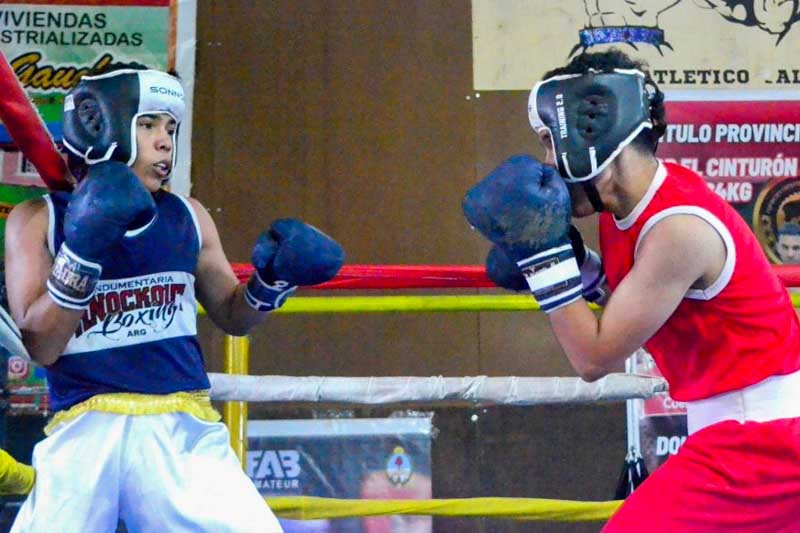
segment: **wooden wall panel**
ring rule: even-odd
[[[212,210],[231,261],[246,261],[255,235],[277,216],[295,216],[310,221],[338,239],[346,247],[349,263],[464,263],[477,254],[465,254],[465,238],[473,248],[483,245],[460,216],[460,197],[474,178],[474,116],[468,96],[471,80],[470,29],[470,13],[459,3],[438,5],[452,25],[442,28],[425,3],[361,2],[357,10],[348,3],[321,2],[213,3],[201,15],[197,86],[206,92],[196,108],[194,150],[205,153],[206,161],[195,166],[194,193]],[[259,361],[274,372],[290,373],[325,372],[371,374],[421,372],[477,372],[476,316],[443,314],[434,321],[422,315],[372,316],[352,315],[347,317],[277,318],[280,325],[253,333]],[[472,330],[473,334],[452,336],[450,332]],[[426,362],[415,370],[413,361]]]

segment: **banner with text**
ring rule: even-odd
[[[430,499],[432,495],[431,462],[431,443],[432,417],[426,416],[368,419],[265,420],[248,422],[248,448],[245,471],[264,496],[297,496],[302,495],[335,498],[372,499]],[[352,533],[431,533],[432,517],[395,515],[351,519],[306,521],[280,520],[285,532]]]
[[[658,158],[679,163],[696,171],[707,180],[709,187],[729,202],[750,224],[767,255],[773,263],[795,264],[800,262],[800,148],[800,101],[681,102],[667,102],[667,119],[669,124],[658,150]]]
[[[685,403],[675,401],[666,392],[647,399],[627,400],[628,422],[628,447],[643,457],[647,471],[651,473],[671,456],[676,454],[688,435]],[[626,361],[626,368],[628,372],[637,374],[662,377],[651,356],[645,350],[641,349]]]
[[[136,63],[160,70],[176,69],[181,77],[187,100],[187,117],[182,124],[178,150],[181,155],[171,181],[172,189],[187,195],[189,191],[191,120],[195,48],[196,0],[114,0],[103,2],[83,0],[58,0],[30,2],[0,1],[0,49],[45,122],[56,142],[61,140],[61,116],[64,96],[89,70],[100,70],[119,63]],[[20,182],[22,167],[7,171],[8,160],[3,169],[3,182],[28,185]],[[4,127],[0,126],[0,144],[9,145],[13,142]]]
[[[796,91],[800,78],[795,52],[800,44],[800,6],[798,2],[701,0],[568,0],[560,2],[549,0],[472,0],[473,44],[473,73],[475,90],[527,90],[548,71],[565,63],[580,52],[601,50],[614,46],[650,64],[654,79],[665,90],[709,89],[782,91],[785,95],[778,98],[800,98]]]

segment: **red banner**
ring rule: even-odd
[[[800,142],[800,101],[733,101],[728,102],[668,102],[667,107],[667,119],[669,125],[660,145],[658,155],[664,160],[673,161],[693,169],[705,177],[712,189],[734,206],[752,227],[772,263],[800,264]]]

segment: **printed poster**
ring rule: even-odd
[[[754,231],[769,259],[776,264],[800,264],[800,154],[800,101],[756,101],[702,102],[674,101],[667,103],[668,128],[659,146],[658,155],[661,159],[678,163],[694,170],[705,178],[710,188],[729,202],[743,217]]]
[[[37,414],[44,416],[50,415],[49,398],[47,387],[45,369],[19,356],[11,355],[3,349],[0,349],[0,357],[7,358],[7,380],[5,387],[8,397],[8,408],[6,415],[11,416]]]
[[[372,419],[349,419],[279,420],[249,421],[246,472],[264,496],[314,496],[332,498],[370,499],[430,499],[432,495],[431,462],[431,440],[432,420],[430,416]],[[430,516],[391,515],[353,519],[300,521],[280,519],[285,532],[350,533],[432,533],[432,520]]]
[[[473,42],[473,74],[475,90],[528,90],[548,71],[563,64],[580,52],[599,50],[614,46],[649,64],[654,78],[663,90],[721,90],[726,91],[761,90],[780,91],[785,95],[778,99],[797,99],[796,89],[800,83],[800,68],[796,60],[796,52],[800,46],[800,3],[792,1],[714,0],[496,0],[472,0]]]
[[[190,186],[191,138],[191,116],[194,75],[196,0],[113,0],[102,2],[87,0],[59,0],[27,2],[0,0],[0,49],[43,119],[56,142],[61,140],[61,115],[64,95],[90,70],[120,63],[138,63],[161,70],[176,69],[181,78],[186,92],[188,115],[182,124],[178,144],[179,160],[170,183],[173,191],[188,195]],[[4,158],[2,182],[17,185],[30,185],[22,156]],[[10,148],[12,139],[0,124],[0,145]],[[38,180],[35,185],[44,186]]]
[[[671,456],[676,454],[688,435],[685,403],[673,400],[668,393],[659,393],[653,398],[627,400],[628,438],[628,447],[641,456],[644,460],[647,471],[651,473]],[[633,373],[658,377],[662,377],[652,358],[644,349],[639,349],[626,363],[626,371]]]

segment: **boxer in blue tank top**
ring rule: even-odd
[[[247,285],[240,285],[225,255],[213,219],[198,201],[162,189],[176,163],[176,139],[185,108],[183,88],[177,78],[159,71],[131,68],[87,76],[64,98],[64,142],[78,184],[71,193],[56,193],[15,206],[6,224],[6,268],[10,310],[32,359],[46,368],[55,416],[34,451],[35,486],[18,515],[13,532],[48,531],[57,523],[60,531],[113,531],[121,518],[130,531],[281,531],[279,523],[243,471],[229,444],[228,432],[208,398],[209,384],[196,334],[196,312],[200,302],[214,323],[228,333],[242,335],[258,324],[301,285],[314,285],[331,279],[343,264],[344,252],[335,241],[312,226],[295,219],[277,220],[258,238],[251,257],[256,270]]]

